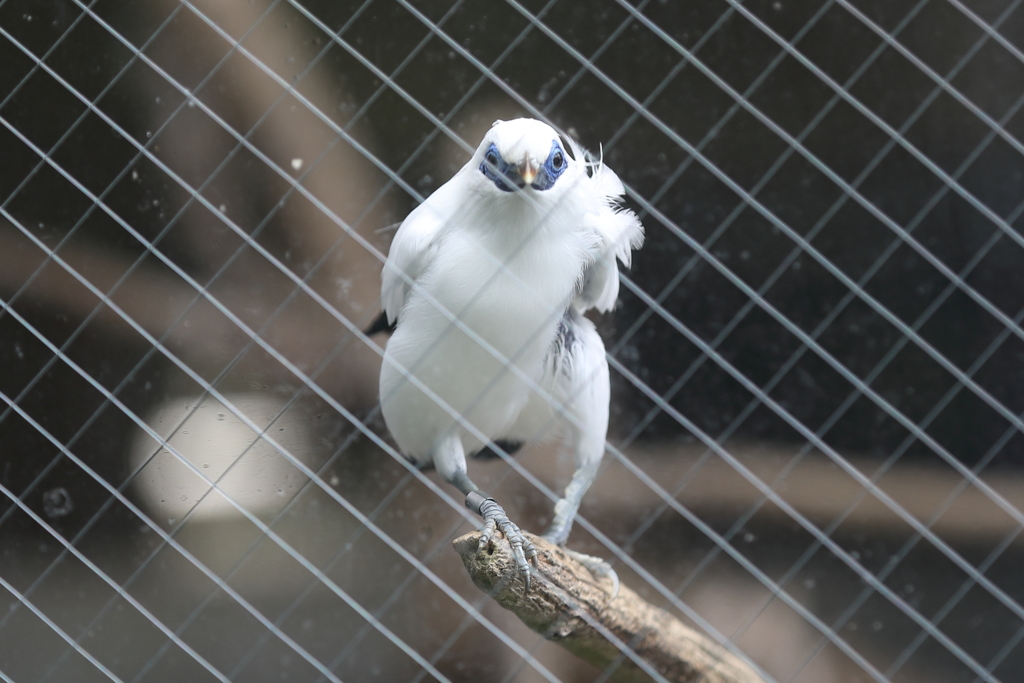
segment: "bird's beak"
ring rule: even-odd
[[[526,157],[518,166],[519,174],[526,185],[532,184],[538,172],[538,167],[534,165],[534,163],[530,157]]]

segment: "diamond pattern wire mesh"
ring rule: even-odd
[[[451,489],[406,463],[388,440],[375,406],[380,347],[361,332],[378,313],[379,272],[395,223],[457,170],[491,121],[523,114],[545,119],[603,152],[647,228],[648,242],[624,275],[619,310],[601,319],[613,377],[612,426],[603,471],[584,503],[571,546],[610,559],[625,583],[749,661],[770,681],[1014,681],[1024,672],[1023,546],[1024,366],[1024,12],[1021,0],[781,0],[456,2],[262,0],[248,4],[165,0],[136,7],[100,0],[0,0],[0,662],[2,681],[608,680],[615,667],[596,671],[530,631],[469,584],[448,543],[475,524]],[[552,445],[469,466],[526,529],[541,530],[566,474]]]

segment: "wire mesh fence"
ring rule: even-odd
[[[617,311],[594,318],[605,340],[612,377],[611,427],[601,472],[583,502],[570,547],[607,559],[626,585],[744,659],[768,681],[1016,681],[1024,677],[1024,471],[1024,234],[1024,12],[1021,0],[531,1],[159,1],[137,6],[94,0],[0,0],[0,679],[5,681],[610,680],[620,664],[595,669],[523,625],[470,584],[449,542],[479,524],[453,488],[409,463],[390,440],[376,405],[383,340],[362,333],[380,312],[380,271],[397,223],[461,167],[495,118],[541,118],[600,153],[622,179],[648,239],[622,280]],[[543,530],[570,471],[554,442],[469,466],[474,477],[525,529]],[[620,663],[636,657],[632,643],[621,643]]]

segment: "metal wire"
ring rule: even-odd
[[[868,386],[890,364],[909,339],[903,336],[864,379]],[[956,289],[952,282],[911,326],[917,332]],[[835,306],[810,335],[815,339],[829,327],[854,297],[851,291]],[[764,386],[766,394],[790,371],[808,348],[802,345]],[[1002,233],[996,232],[957,276],[963,281],[1000,239]],[[894,241],[875,261],[857,283],[862,289],[895,251],[900,241]],[[970,377],[998,350],[1009,334],[1008,329],[1003,331],[965,373]],[[955,180],[977,159],[996,136],[992,130],[951,175]],[[762,297],[799,255],[800,249],[794,249],[757,291]],[[744,305],[709,345],[716,349],[754,305],[752,301]],[[854,391],[816,432],[820,439],[858,398],[859,392]],[[668,400],[680,390],[708,357],[702,354],[686,370],[663,397]],[[963,386],[956,383],[920,424],[923,430],[942,412]],[[924,206],[905,228],[909,234],[948,191],[944,185]],[[716,440],[721,443],[726,441],[761,402],[754,399]],[[948,82],[963,68],[989,38],[987,33],[970,48],[945,77]],[[889,141],[850,185],[857,188],[891,149],[895,141]],[[899,129],[902,135],[918,120],[940,91],[937,86]],[[810,241],[849,197],[843,194],[804,237]],[[974,469],[977,474],[998,453],[1016,430],[1011,427]],[[902,455],[915,439],[909,438],[872,476],[875,483]],[[781,472],[771,487],[776,487],[812,449],[809,441]],[[788,148],[750,191],[753,196],[768,182],[793,149]],[[843,86],[847,91],[882,52],[882,45],[872,53]],[[730,538],[751,519],[766,499],[762,499],[736,521],[726,538]],[[834,96],[796,138],[801,139],[810,132],[839,99]],[[638,436],[659,410],[655,406],[619,447],[624,448]],[[663,296],[678,284],[696,261],[694,256],[658,297],[658,303],[663,305]],[[825,531],[830,535],[863,499],[866,493],[860,496]],[[815,544],[787,573],[787,577],[794,576],[810,559],[819,546]],[[891,35],[897,35],[926,3],[917,4],[895,27]],[[946,511],[967,484],[965,479],[932,518],[937,519]],[[792,42],[796,43],[825,12],[827,2],[795,36]],[[714,240],[739,212],[733,211],[704,245],[709,250]],[[889,568],[895,567],[920,538],[915,536],[895,557]],[[997,28],[1022,3],[1015,1],[1004,10],[994,24]],[[1024,104],[1023,96],[1006,113],[999,124],[1004,126]],[[745,99],[779,61],[773,60],[744,95]],[[687,584],[716,556],[718,550],[712,550],[692,574]],[[640,319],[622,335],[618,347],[623,346],[639,327]],[[1008,217],[1011,224],[1024,210],[1023,203]],[[1000,545],[1003,549],[1016,534],[1012,534]],[[888,572],[884,570],[876,576],[882,581]],[[643,525],[633,536],[638,536],[648,525]],[[874,589],[861,594],[865,600]],[[650,307],[641,319],[655,311]],[[1019,324],[1023,313],[1013,319]],[[753,624],[755,614],[746,623]],[[788,583],[785,577],[780,584]]]
[[[0,300],[0,317],[9,316],[53,355],[13,398],[1,392],[0,424],[17,416],[59,451],[20,494],[0,485],[11,504],[0,516],[0,527],[20,512],[57,541],[62,550],[24,591],[0,577],[0,585],[70,647],[43,674],[46,681],[73,651],[110,680],[123,680],[31,600],[63,560],[72,556],[115,591],[82,631],[89,632],[123,599],[168,640],[130,680],[144,680],[174,646],[220,681],[236,680],[273,637],[317,671],[318,680],[338,681],[337,669],[372,630],[383,636],[419,667],[419,675],[451,680],[437,665],[467,629],[478,623],[546,680],[559,680],[532,651],[483,614],[486,598],[467,599],[427,566],[469,517],[452,495],[410,464],[366,422],[317,384],[320,374],[357,339],[377,350],[352,321],[312,287],[311,280],[346,239],[382,262],[384,256],[359,230],[393,186],[420,202],[424,197],[404,176],[440,134],[467,152],[473,145],[450,127],[454,118],[488,82],[535,116],[546,118],[588,74],[609,88],[631,111],[607,142],[612,149],[640,119],[651,125],[687,155],[649,198],[627,186],[631,200],[694,253],[654,296],[626,274],[621,282],[646,308],[609,349],[610,366],[654,405],[625,438],[608,448],[613,460],[645,484],[660,501],[623,542],[616,542],[583,515],[577,522],[664,601],[772,680],[771,675],[738,646],[738,641],[777,599],[791,609],[820,637],[791,675],[795,679],[829,642],[875,681],[892,681],[930,636],[980,680],[996,682],[995,670],[1024,637],[1024,625],[985,663],[939,626],[976,586],[1024,624],[1024,609],[1009,590],[985,574],[1018,538],[1024,514],[981,474],[1024,426],[1024,418],[974,377],[1011,336],[1024,340],[1024,309],[1011,317],[966,280],[1003,238],[1024,247],[1013,225],[1024,211],[1024,201],[1003,218],[959,181],[997,137],[1021,155],[1024,147],[1006,128],[1024,104],[1024,94],[996,121],[951,82],[990,40],[1024,64],[1024,55],[998,31],[1022,3],[1013,0],[990,25],[956,0],[947,2],[983,33],[945,75],[938,74],[899,40],[900,34],[930,1],[921,0],[888,32],[846,0],[826,0],[789,40],[782,37],[751,9],[733,0],[689,49],[635,6],[615,0],[626,15],[589,56],[576,49],[548,19],[553,0],[535,14],[514,0],[505,3],[525,20],[525,28],[486,65],[443,27],[464,6],[459,0],[437,20],[405,0],[397,3],[429,31],[388,74],[343,36],[375,1],[367,0],[335,31],[298,0],[275,0],[237,37],[190,0],[181,1],[138,48],[84,1],[72,0],[80,12],[45,52],[37,56],[0,22],[0,36],[32,62],[30,70],[0,102],[0,126],[40,158],[0,206],[0,215],[44,256],[43,263],[11,294]],[[117,396],[151,357],[164,357],[308,479],[269,523],[221,488],[245,450],[215,479],[205,474]],[[209,489],[167,532],[125,494],[150,459],[119,483],[110,482],[74,452],[74,446],[110,405],[201,479]],[[247,250],[253,250],[291,283],[291,292],[257,328],[248,323],[169,256],[159,244],[193,205],[203,206],[243,240],[209,282],[215,282]],[[234,145],[203,182],[194,187],[151,151],[151,145],[185,107],[196,107],[232,139]],[[216,586],[174,629],[170,628],[128,591],[164,548],[172,548]],[[217,573],[175,538],[213,489],[262,534],[224,572]],[[731,634],[724,633],[680,598],[723,552],[769,592]],[[342,231],[339,238],[302,277],[257,240],[292,195],[302,196]],[[307,490],[319,489],[359,522],[358,532],[324,566],[313,562],[275,528]],[[288,186],[282,198],[248,234],[203,193],[243,150],[260,162]],[[355,221],[348,224],[302,183],[342,141],[386,176],[386,182]],[[885,49],[895,50],[935,84],[899,129],[892,126],[849,92]],[[97,105],[137,63],[144,64],[184,98],[178,107],[143,144]],[[111,310],[150,346],[144,356],[112,391],[67,355],[72,345],[103,309]],[[97,209],[145,247],[112,288],[103,291],[59,254]],[[802,236],[756,197],[796,153],[843,192],[808,232]],[[890,138],[850,183],[806,147],[805,140],[842,100]],[[114,301],[113,296],[152,255],[196,293],[162,337],[154,336]],[[777,492],[787,477],[813,449],[824,454],[863,489],[830,524],[820,527]],[[713,545],[674,590],[631,556],[629,550],[668,508],[706,536]],[[760,287],[753,287],[712,253],[713,246],[749,207],[793,242],[793,248]],[[75,546],[117,501],[161,538],[128,578],[118,582]],[[85,96],[47,62],[81,22],[90,20],[128,50],[131,56],[94,98]],[[55,343],[16,308],[47,265],[55,265],[95,296],[98,303],[62,343]],[[403,478],[367,515],[325,481],[322,476],[357,437],[365,437],[406,469]],[[989,129],[986,135],[951,173],[910,142],[906,134],[942,92],[949,95]],[[957,273],[913,235],[915,230],[950,191],[983,215],[997,230]],[[898,145],[943,183],[906,225],[900,225],[860,192],[860,185]],[[698,143],[692,144],[651,112],[651,105],[687,65],[698,70],[733,101]],[[186,193],[187,199],[155,237],[147,238],[107,204],[107,197],[143,158]],[[314,469],[271,435],[268,428],[298,402],[304,390],[321,399],[356,430]],[[110,495],[72,538],[66,538],[24,500],[66,458]],[[596,66],[600,57],[633,25],[641,25],[681,57],[642,103]],[[280,167],[251,137],[287,97],[295,100],[331,132],[334,138],[300,175]],[[56,172],[89,200],[89,207],[53,248],[37,237],[8,206],[45,168]],[[335,46],[342,49],[382,83],[343,127],[296,87]],[[210,381],[167,346],[170,333],[199,304],[210,304],[248,339],[239,352]],[[786,57],[792,57],[834,93],[798,135],[791,135],[750,101]],[[908,432],[902,443],[867,477],[824,438],[862,395]],[[835,5],[882,40],[844,83],[837,83],[797,48],[801,40]],[[385,616],[418,577],[425,577],[465,616],[432,655],[420,651],[384,623]],[[712,340],[705,340],[666,306],[667,299],[699,264],[708,264],[748,298]],[[280,94],[247,131],[236,130],[197,95],[236,54],[280,87]],[[270,328],[299,295],[306,295],[350,334],[312,369],[303,369],[265,339]],[[409,569],[377,609],[368,609],[327,574],[359,536],[368,532],[399,556]],[[301,384],[265,427],[255,423],[218,385],[252,348],[267,354]],[[850,198],[895,237],[856,281],[813,245],[814,239]],[[916,442],[923,444],[961,477],[927,520],[919,520],[878,484]],[[45,74],[86,107],[49,150],[37,146],[3,111],[34,75]],[[740,199],[704,242],[695,239],[657,205],[695,161]],[[104,399],[69,439],[58,438],[20,405],[53,367],[70,368]],[[498,77],[498,67],[534,32],[542,34],[580,65],[543,109]],[[54,156],[91,114],[134,147],[134,157],[101,192],[93,192]],[[1003,328],[965,370],[920,335],[922,328],[954,293],[963,293]],[[226,673],[186,641],[186,632],[221,591],[266,629]],[[289,6],[328,39],[290,83],[243,44],[279,6]],[[741,110],[785,143],[785,149],[748,190],[707,157],[705,149]],[[902,245],[906,245],[944,277],[948,284],[912,322],[905,321],[865,288]],[[329,662],[320,658],[284,627],[290,616],[316,587],[326,587],[365,622],[354,639]],[[871,385],[907,345],[918,348],[957,381],[917,422]],[[860,377],[817,340],[854,301],[861,301],[902,335],[866,375]],[[190,90],[145,52],[167,27],[184,12],[197,19],[230,48]],[[394,170],[353,134],[353,126],[385,94],[395,94],[435,127]],[[770,395],[809,351],[847,381],[854,389],[816,431]],[[765,297],[803,252],[848,290],[809,334]],[[379,519],[415,480],[462,516],[440,542],[415,555],[380,527]],[[691,471],[673,489],[652,478],[625,453],[659,414],[667,415],[707,447]],[[304,589],[275,617],[264,613],[228,581],[250,561],[265,538],[310,574]],[[973,467],[966,466],[927,430],[964,388],[1010,425]],[[930,528],[972,486],[1016,524],[976,565]],[[755,307],[780,324],[800,345],[762,386],[747,376],[718,349]],[[479,73],[447,113],[439,116],[398,84],[397,77],[436,39]],[[722,533],[679,502],[678,496],[715,455],[758,491],[758,499]],[[652,316],[663,321],[701,353],[664,393],[657,391],[618,358]],[[731,20],[745,19],[781,49],[741,93],[696,54]],[[806,440],[771,482],[764,481],[722,445],[762,406]],[[875,498],[914,532],[880,570],[872,570],[833,538],[834,533],[864,499]],[[769,500],[814,540],[777,579],[736,547],[734,538]],[[967,576],[931,618],[885,583],[887,578],[922,540]],[[709,360],[753,397],[716,438],[670,403]],[[882,597],[921,629],[884,671],[839,631],[874,594]],[[786,588],[823,548],[866,584],[838,617],[828,623]],[[664,679],[627,644],[577,610],[630,660],[658,681]],[[509,468],[552,501],[560,496],[503,451]],[[198,403],[177,423],[176,432],[198,410]],[[0,631],[9,624],[17,609],[0,617]],[[457,317],[446,312],[454,325],[473,336]],[[444,405],[470,431],[473,427]]]
[[[639,572],[644,576],[645,580],[652,584],[662,595],[671,600],[674,606],[703,627],[714,637],[728,646],[728,641],[700,616],[684,604],[673,598],[671,592],[654,579],[655,578],[629,558],[624,556],[613,543],[602,534],[594,527],[583,516],[578,516],[577,520],[577,524],[590,532],[603,543],[622,560],[633,569]],[[330,397],[325,394],[320,388],[309,382],[308,378],[302,373],[291,363],[282,358],[275,350],[267,346],[265,342],[251,331],[246,328],[244,331],[266,351],[276,358],[294,374],[318,394],[322,398],[327,401],[349,420],[355,423],[360,430],[365,431],[365,426],[357,419]],[[257,243],[252,243],[252,246],[259,251],[266,258],[298,284],[303,287],[304,293],[308,294],[329,311],[352,332],[357,334],[365,340],[358,328],[353,327],[351,322],[347,320],[331,307],[320,295],[304,286],[292,273],[282,266],[279,262]],[[545,495],[551,500],[554,501],[558,499],[557,495],[529,473],[521,468],[516,462],[510,460],[510,463],[516,470],[520,474],[533,484]],[[344,228],[354,237],[358,240],[361,238],[336,217],[329,213],[329,211],[321,202],[311,195],[303,188],[296,184],[295,187],[309,199],[315,202],[320,209],[329,215]],[[274,168],[278,173],[290,181],[285,171],[274,165],[263,153],[247,144],[244,140],[240,140],[241,144],[246,144],[247,148],[255,154],[260,155],[261,159],[270,166]],[[232,319],[241,329],[246,327],[220,303],[210,297],[208,292],[203,291],[202,294],[209,300],[223,313]],[[468,334],[487,349],[488,345],[483,340],[478,338],[472,330],[466,328],[464,324],[449,313],[447,313],[453,324]],[[231,405],[226,399],[209,387],[207,390],[216,397],[238,417],[244,421],[248,419]],[[232,130],[211,111],[203,105],[200,101],[196,100],[196,106],[203,108],[205,112],[213,118],[229,132],[238,139],[239,135]],[[188,280],[192,280],[174,264],[160,254],[159,250],[151,249],[153,253],[157,255],[182,278]],[[383,447],[394,457],[400,461],[403,465],[408,466],[402,458],[392,449],[386,446],[376,435],[366,432],[377,443]],[[288,87],[281,79],[271,72],[248,52],[241,48],[240,51],[244,53],[259,66],[270,75],[280,82],[283,87]],[[168,175],[187,188],[187,184],[179,178],[156,158],[150,157],[150,160],[159,165]],[[301,464],[296,462],[285,452],[281,448],[278,444],[271,442],[272,445],[295,465],[301,469],[305,469]],[[443,497],[450,506],[464,514],[466,514],[459,505],[445,494]],[[124,225],[122,221],[119,221],[125,229],[132,233],[135,238],[146,244],[146,240],[139,235],[128,226]],[[219,28],[192,6],[185,3],[194,13],[198,14],[214,28],[219,29]],[[187,91],[179,85],[173,82],[169,75],[160,70],[161,76],[171,82],[183,92],[183,94],[187,94]],[[389,85],[397,90],[398,86],[391,81],[387,75],[380,73],[381,78],[390,84]],[[458,416],[453,414],[453,416],[458,418],[465,428],[473,432],[474,430],[473,426],[467,423]],[[182,369],[189,373],[201,385],[206,386],[205,382],[199,379],[186,367],[182,366]],[[763,573],[756,573],[760,580],[770,587],[772,586]],[[377,257],[383,260],[381,255],[363,240],[361,243],[374,253]],[[140,55],[145,62],[155,69],[159,69],[159,67],[149,61],[144,55]],[[206,204],[208,208],[213,208],[209,204],[208,200],[200,197],[194,194],[201,203]],[[332,38],[340,44],[344,44],[344,41],[337,37]],[[542,389],[535,386],[535,390],[538,390],[542,395],[547,393]],[[431,482],[424,480],[436,491],[438,490]],[[419,388],[430,393],[426,387],[420,385]],[[441,402],[437,396],[431,397],[440,404]],[[309,107],[315,109],[311,103],[303,101]],[[339,129],[335,131],[344,136],[345,133]],[[410,381],[417,382],[416,377],[410,377]],[[488,350],[493,354],[498,355],[492,348]],[[193,283],[198,292],[202,290],[194,283]],[[238,231],[237,226],[231,225],[232,229]],[[176,363],[181,364],[180,360],[172,358]],[[659,495],[664,496],[664,492],[658,490]],[[450,407],[445,406],[445,409],[452,412]],[[322,120],[329,120],[321,114]],[[296,98],[301,98],[299,94],[295,94]],[[393,172],[389,171],[389,175],[393,177]],[[103,116],[102,112],[96,111],[101,116]],[[529,378],[522,377],[523,379],[529,381]],[[366,153],[361,147],[360,151]],[[118,314],[124,315],[123,311]],[[71,89],[69,85],[65,87]],[[350,140],[346,136],[346,141]],[[622,454],[617,454],[620,458]],[[226,33],[223,37],[227,38]],[[380,163],[378,160],[374,163]],[[469,147],[463,143],[467,148]]]
[[[886,311],[865,292],[822,256],[817,253],[807,240],[794,233],[771,216],[767,209],[759,206],[750,194],[743,190],[733,183],[731,187],[746,200],[748,204],[757,209],[789,234],[797,241],[802,249],[813,256],[829,269],[832,274],[849,286],[859,296],[869,303],[884,316],[887,312],[886,318],[898,325],[907,337],[918,343],[934,358],[942,363],[944,367],[954,373],[964,386],[972,389],[976,386],[973,382],[954,366],[943,358],[923,340],[922,340],[899,319]],[[943,550],[944,554],[955,562],[973,579],[988,584],[988,588],[1008,607],[1020,616],[1024,616],[1020,606],[1001,590],[982,576],[975,568],[958,556],[941,541],[918,522],[899,508],[895,501],[882,501],[898,514],[919,533],[923,535],[937,547]],[[860,380],[837,364],[832,365],[852,381],[859,390],[873,399],[891,415],[913,430],[914,436],[927,443],[939,454],[962,473],[965,468],[950,454],[943,449],[929,437],[919,428],[908,421],[883,399],[870,389],[867,383]],[[852,476],[859,479],[866,489],[882,499],[884,495],[876,488],[872,487],[870,481],[851,466],[846,463],[843,459],[819,439],[808,431],[804,426],[794,419],[791,424],[800,431],[816,446],[831,457]],[[703,341],[683,327],[680,323],[642,290],[631,286],[635,294],[642,298],[649,307],[671,323],[693,343],[705,348]],[[809,337],[790,322],[784,320],[779,316],[780,322],[786,325],[789,330],[801,338],[804,343],[812,348],[827,360],[831,360],[827,353]],[[728,273],[724,266],[720,269],[731,281],[746,292],[751,299],[770,312],[771,306],[754,292],[733,274]],[[802,152],[812,163],[817,161],[812,155],[801,146],[780,128],[764,116],[758,116],[778,134],[783,137],[795,148]],[[906,232],[875,209],[866,198],[861,198],[862,203],[887,225],[894,227],[903,239],[909,242],[910,238],[906,236]],[[1000,496],[993,491],[991,499],[1001,505],[1003,509],[1014,516],[1020,523],[1021,517],[1020,512],[1010,504],[1002,500]],[[777,405],[768,398],[767,394],[755,386],[748,385],[748,389],[755,394],[761,403],[777,411]],[[736,98],[737,102],[741,102],[742,98],[737,94],[723,81],[709,70],[705,73],[714,80],[722,89],[727,91]],[[991,399],[990,405],[999,410],[1001,414],[1008,414],[1019,430],[1022,422],[994,399]],[[833,180],[842,186],[845,191],[856,198],[855,190],[829,170],[821,169]],[[949,187],[955,190],[959,187],[954,180],[935,166],[933,162],[929,162],[930,166],[947,182]],[[937,631],[929,628],[930,624],[920,624],[934,636],[944,640],[946,646],[955,652],[955,644],[941,636]],[[1010,233],[1014,234],[1011,228],[989,210],[986,210],[986,216],[993,219],[999,226]],[[986,677],[987,672],[979,668],[976,662],[969,661],[966,653],[962,653],[965,662],[974,669],[979,676]],[[610,87],[615,87],[619,95],[625,99],[630,98],[622,89],[613,83],[609,83]],[[967,287],[954,273],[951,278],[956,285]],[[743,106],[756,115],[761,114],[745,101]],[[980,481],[968,471],[965,475],[968,481]],[[733,376],[738,380],[746,384],[747,380],[737,372]],[[1008,328],[1016,332],[1020,330],[1011,320]],[[710,262],[715,258],[705,252],[700,254]],[[997,309],[986,301],[986,310],[993,311]],[[987,393],[979,388],[978,394],[988,399]],[[660,397],[655,394],[648,397],[658,403]],[[683,416],[674,413],[673,417],[680,421],[684,420]],[[690,149],[690,154],[696,156],[700,153],[696,149]],[[732,371],[723,360],[719,362],[722,367]],[[818,75],[824,79],[829,80],[820,70],[816,70]],[[772,496],[773,503],[780,504],[782,500]],[[697,58],[691,58],[695,65],[702,66]],[[714,172],[711,163],[702,161],[708,168]],[[623,275],[623,282],[630,286],[630,280]],[[572,48],[563,42],[562,46],[569,52]],[[665,403],[659,407],[666,411],[669,407]],[[685,143],[680,137],[677,141],[682,147]],[[866,578],[870,583],[872,578],[868,572]],[[596,67],[590,66],[591,71],[597,73]],[[705,353],[711,356],[711,350],[706,348]],[[902,144],[902,138],[895,132],[894,137],[899,138]],[[645,112],[645,116],[650,119],[654,117]],[[713,358],[718,362],[718,355],[714,353]],[[712,442],[708,439],[708,447],[713,447]],[[676,48],[683,52],[682,47],[675,44]],[[881,584],[873,586],[877,589],[881,590]],[[851,568],[855,568],[856,563],[851,561]],[[787,43],[790,52],[794,51],[792,47]],[[944,270],[949,271],[944,265],[939,262]],[[797,515],[791,512],[794,519],[798,519]],[[696,434],[695,430],[690,426],[690,431]],[[766,32],[771,32],[766,27],[762,25]],[[842,553],[833,550],[841,557]],[[667,40],[672,40],[666,36],[662,36]],[[988,488],[982,482],[982,488]],[[653,207],[646,207],[653,212]],[[761,482],[751,481],[756,485]],[[882,123],[879,118],[876,123]],[[724,457],[724,452],[718,453]],[[625,368],[618,368],[621,372]],[[967,193],[961,187],[962,192]],[[820,162],[815,163],[817,167]],[[947,549],[951,552],[946,553]],[[581,61],[585,61],[580,57]]]

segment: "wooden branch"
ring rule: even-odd
[[[652,677],[636,662],[623,654],[623,650],[631,651],[665,679],[674,683],[763,683],[764,679],[742,660],[664,611],[649,604],[626,586],[622,586],[617,597],[611,600],[609,579],[598,580],[560,548],[538,537],[528,534],[538,550],[539,569],[533,571],[529,593],[524,596],[524,580],[517,570],[511,551],[500,535],[487,551],[477,553],[479,531],[457,538],[453,543],[475,584],[504,607],[514,613],[528,626],[581,658],[602,669],[616,662],[620,662],[610,679],[630,682],[651,681]],[[609,634],[619,643],[612,642],[602,632]]]

